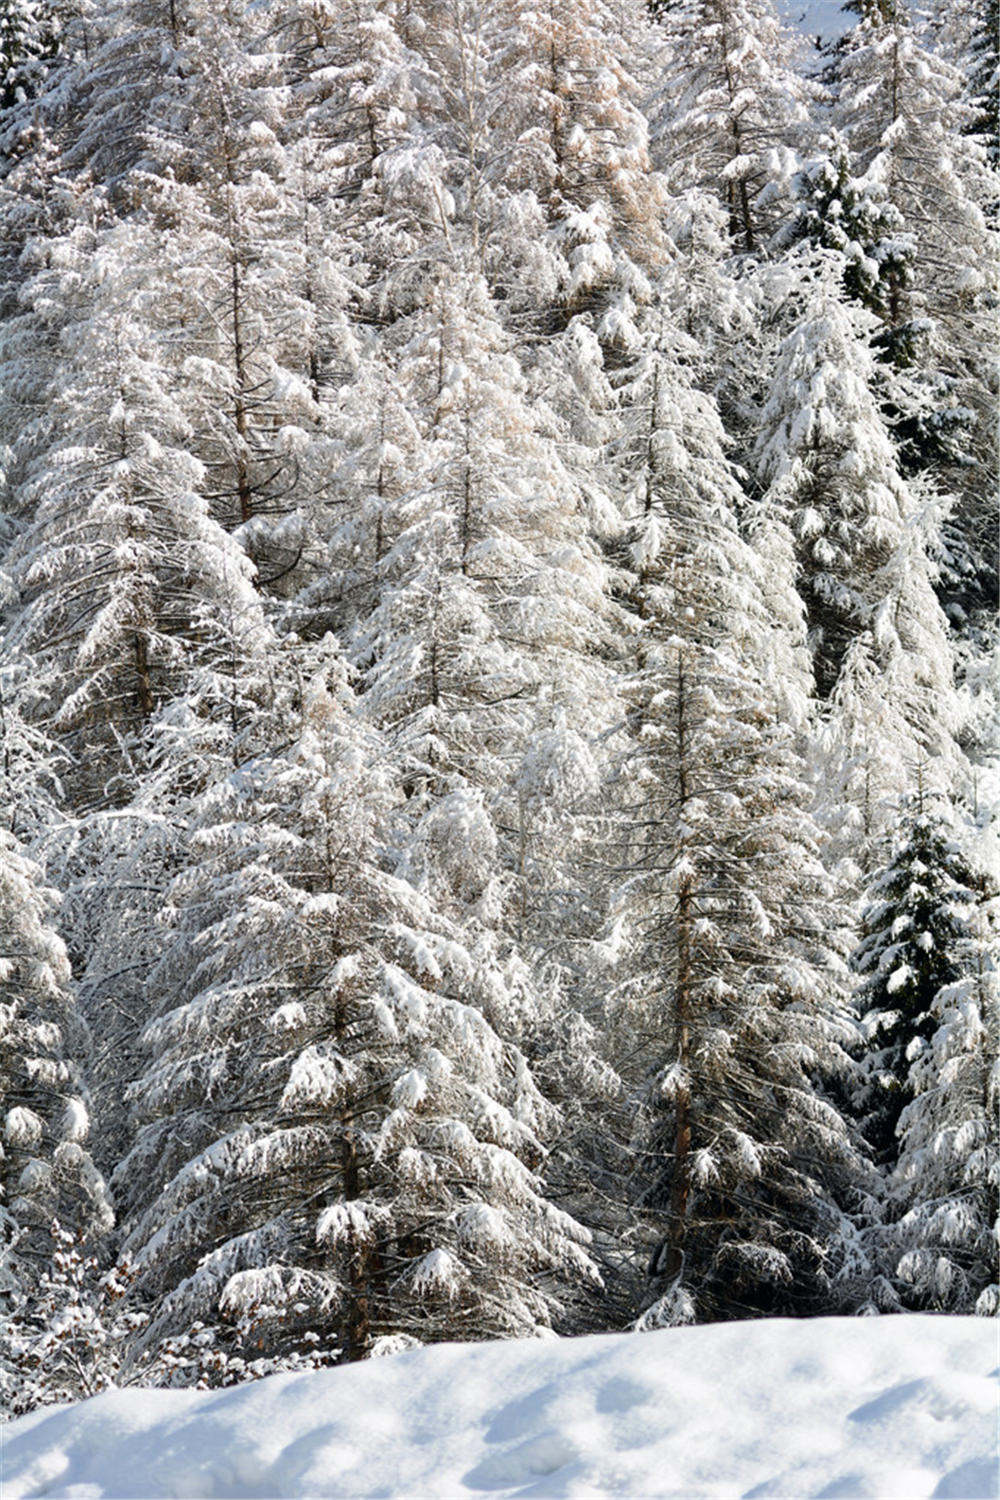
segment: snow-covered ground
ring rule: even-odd
[[[9,1425],[0,1434],[0,1493],[5,1500],[31,1496],[138,1497],[482,1497],[743,1497],[977,1500],[997,1496],[998,1326],[985,1319],[902,1316],[875,1319],[755,1322],[576,1340],[439,1346],[329,1371],[271,1377],[256,1384],[211,1393],[111,1391],[74,1407],[44,1410]]]

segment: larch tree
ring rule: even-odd
[[[606,568],[589,533],[585,492],[564,462],[559,419],[531,391],[481,275],[457,268],[436,286],[424,313],[393,325],[401,344],[387,395],[398,435],[420,441],[408,470],[388,447],[380,447],[380,490],[365,553],[380,551],[375,608],[359,621],[354,648],[361,671],[361,712],[384,736],[406,798],[394,815],[398,868],[464,930],[466,941],[516,967],[530,999],[513,1034],[546,1064],[542,1074],[571,1113],[575,1105],[567,1079],[582,1071],[603,1087],[604,1073],[583,1039],[588,1025],[567,996],[580,976],[580,949],[598,919],[599,900],[578,819],[586,817],[589,837],[602,825],[598,799],[602,745],[617,710],[605,655],[613,651],[613,614],[605,595]],[[420,422],[418,435],[399,418],[397,388]]]
[[[387,0],[355,0],[349,5],[303,4],[298,0],[271,0],[269,11],[273,35],[283,57],[291,98],[288,122],[298,140],[304,135],[322,150],[323,192],[331,194],[328,207],[346,240],[343,264],[357,264],[366,293],[356,309],[361,322],[378,327],[412,311],[421,301],[422,284],[447,247],[455,208],[454,187],[442,123],[442,82],[427,51],[440,29],[442,46],[452,31],[452,11]]]
[[[972,0],[970,4],[957,8],[965,11],[967,30],[962,38],[965,46],[960,46],[956,60],[960,65],[970,63],[968,89],[975,112],[969,128],[984,141],[989,162],[995,170],[1000,167],[1000,124],[995,106],[995,95],[1000,73],[1000,12],[995,0]]]
[[[117,1179],[140,1292],[156,1300],[145,1348],[182,1338],[194,1322],[207,1326],[231,1358],[288,1359],[314,1341],[324,1360],[351,1359],[403,1343],[528,1333],[559,1318],[560,1288],[595,1277],[582,1229],[544,1200],[537,1175],[552,1117],[516,1048],[504,1040],[516,1001],[496,964],[466,946],[455,928],[406,882],[380,868],[377,848],[392,782],[375,746],[353,715],[342,662],[330,643],[322,643],[295,706],[277,705],[290,731],[283,750],[249,754],[204,788],[190,824],[190,863],[169,893],[168,940],[154,987],[163,999],[148,1029],[149,1067],[132,1092],[141,1129]]]
[[[765,250],[786,209],[783,184],[795,166],[795,150],[809,117],[810,87],[794,64],[791,40],[769,0],[689,0],[660,12],[665,54],[661,81],[654,97],[653,135],[656,157],[672,187],[709,189],[727,207],[731,243],[735,251],[751,254]]]
[[[102,1250],[114,1219],[107,1191],[92,1155],[94,1105],[87,1082],[94,1050],[79,1008],[67,950],[59,932],[61,899],[42,867],[46,852],[68,819],[60,805],[60,758],[54,745],[32,719],[34,664],[17,656],[4,636],[0,658],[0,804],[3,808],[0,848],[0,1303],[0,1390],[7,1415],[80,1393],[71,1369],[80,1354],[72,1295],[51,1297],[61,1255],[77,1262]]]
[[[793,732],[780,721],[775,699],[755,662],[767,625],[757,560],[738,533],[739,486],[725,456],[718,414],[675,370],[651,424],[645,379],[639,427],[649,433],[641,463],[633,555],[640,619],[636,661],[625,684],[630,742],[621,759],[621,795],[625,827],[606,951],[620,972],[610,997],[614,1056],[642,1096],[636,1129],[642,1208],[653,1240],[643,1326],[766,1311],[780,1285],[803,1306],[828,1295],[838,1275],[864,1275],[850,1245],[846,1197],[863,1171],[855,1142],[828,1089],[848,1065],[844,1048],[851,1036],[833,890],[824,872]]]
[[[410,792],[421,792],[409,810],[421,816],[443,797],[487,796],[494,817],[512,791],[519,759],[534,724],[534,700],[551,684],[550,710],[578,717],[574,686],[584,676],[593,690],[602,691],[586,657],[605,632],[602,563],[589,537],[578,489],[562,463],[552,436],[529,399],[522,373],[480,277],[460,274],[438,287],[425,318],[414,320],[407,349],[408,388],[426,413],[420,465],[387,521],[378,605],[359,631],[359,661],[366,673],[362,707],[396,744]],[[606,708],[594,698],[589,712]]]
[[[864,1274],[853,1252],[848,1214],[865,1171],[835,1098],[833,1080],[849,1071],[844,1048],[851,1040],[832,891],[809,820],[810,791],[798,768],[791,738],[745,665],[721,648],[698,650],[678,639],[646,669],[658,686],[645,713],[633,782],[646,810],[655,807],[661,827],[630,855],[634,873],[621,889],[615,910],[634,946],[634,971],[618,992],[626,1044],[632,1035],[651,1065],[640,1123],[645,1211],[657,1239],[650,1259],[651,1293],[643,1324],[774,1311],[776,1295],[806,1309],[837,1297],[836,1282]]]
[[[246,554],[209,513],[204,466],[189,451],[193,430],[172,389],[173,364],[164,349],[149,274],[150,241],[132,223],[120,223],[88,239],[86,261],[76,240],[56,263],[79,296],[74,318],[62,334],[63,359],[52,374],[48,395],[49,441],[33,455],[18,493],[25,519],[9,558],[20,593],[11,609],[10,646],[35,663],[32,720],[55,740],[62,756],[61,785],[67,808],[62,834],[48,840],[50,867],[66,897],[61,920],[77,972],[83,1010],[100,1039],[92,1080],[100,1106],[95,1146],[103,1167],[113,1165],[129,1137],[121,1099],[145,1016],[144,981],[158,941],[150,916],[162,900],[177,824],[146,797],[154,760],[152,729],[158,710],[190,692],[193,664],[210,660],[232,680],[245,664],[240,639],[258,626],[261,607]],[[40,285],[47,296],[53,279],[46,273]],[[223,716],[237,710],[224,700]]]
[[[646,275],[664,259],[667,244],[660,224],[665,185],[651,165],[647,124],[640,107],[641,93],[629,66],[635,61],[622,27],[602,0],[571,6],[556,0],[541,9],[517,2],[503,6],[505,27],[497,61],[501,76],[509,80],[502,110],[502,127],[507,153],[507,184],[531,195],[543,207],[557,280],[556,306],[550,310],[559,322],[588,311],[603,342],[613,347],[619,337],[618,323],[632,301],[643,296]]]
[[[94,221],[101,216],[91,191],[63,169],[60,123],[43,100],[31,115],[16,110],[3,143],[0,182],[0,440],[0,480],[7,541],[32,513],[31,499],[23,493],[25,477],[34,459],[48,450],[57,428],[49,397],[62,355],[61,340],[64,330],[84,313],[88,296],[86,277],[77,275],[94,247]]]
[[[127,224],[90,239],[85,270],[81,261],[84,247],[74,241],[63,275],[75,283],[85,276],[89,292],[80,298],[79,316],[61,336],[64,353],[48,391],[52,440],[36,457],[24,480],[22,505],[29,517],[10,560],[23,595],[11,635],[26,650],[35,653],[48,674],[50,723],[70,742],[73,735],[89,752],[77,755],[73,774],[88,781],[75,794],[79,807],[120,799],[112,778],[129,774],[130,758],[157,706],[183,674],[185,644],[199,628],[195,617],[200,600],[245,573],[247,566],[206,514],[204,467],[187,449],[193,432],[174,395],[145,284],[145,247]]]
[[[213,513],[229,530],[240,529],[245,550],[261,564],[262,580],[286,576],[298,559],[302,527],[297,513],[303,475],[302,452],[314,434],[321,317],[317,318],[316,257],[306,244],[309,188],[303,181],[303,164],[291,161],[278,132],[285,118],[282,60],[253,29],[256,18],[239,7],[209,7],[191,3],[169,12],[125,5],[99,62],[114,72],[122,45],[135,42],[131,88],[142,90],[137,141],[124,155],[121,174],[114,182],[114,205],[122,213],[141,206],[146,251],[156,257],[146,275],[157,286],[156,311],[164,353],[173,367],[173,392],[192,429],[188,447],[206,468]],[[88,158],[87,135],[119,128],[102,114],[130,102],[105,89],[89,101],[76,148]]]

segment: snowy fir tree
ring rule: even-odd
[[[760,415],[757,469],[772,505],[783,509],[796,544],[800,591],[805,605],[818,692],[825,698],[835,686],[850,641],[872,624],[878,603],[874,581],[902,539],[908,510],[912,508],[899,473],[895,451],[872,392],[872,358],[867,339],[872,325],[838,296],[828,279],[840,272],[839,258],[827,265],[804,258],[789,266],[789,288],[796,310],[805,312],[780,344],[768,398]]]
[[[43,0],[5,0],[0,15],[0,112],[34,95],[44,79],[44,63],[57,52],[59,29],[58,12]]]
[[[851,960],[861,979],[857,998],[865,1034],[863,1105],[864,1126],[885,1173],[881,1227],[874,1231],[877,1253],[887,1277],[889,1306],[995,1313],[997,1304],[994,1246],[997,1218],[995,1061],[997,1045],[996,900],[992,879],[972,869],[958,842],[959,828],[926,798],[908,812],[905,833],[871,890],[874,898],[863,914],[865,936]]]
[[[793,184],[797,202],[797,213],[784,231],[784,239],[804,239],[843,256],[842,289],[848,298],[861,303],[885,322],[893,322],[902,295],[913,279],[914,237],[905,231],[903,215],[890,199],[884,181],[870,175],[857,177],[848,144],[836,129],[819,142],[819,154],[807,159]]]
[[[94,1241],[111,1227],[112,1215],[104,1184],[89,1155],[90,1109],[80,1073],[87,1042],[75,1005],[66,950],[53,925],[54,893],[45,886],[38,867],[25,856],[9,832],[0,833],[0,901],[3,915],[0,972],[0,1076],[3,1114],[0,1215],[0,1291],[6,1320],[16,1318],[31,1300],[59,1239],[52,1226],[56,1220],[72,1235]],[[10,1349],[0,1346],[3,1383],[13,1379]]]
[[[948,534],[955,608],[963,614],[993,608],[996,593],[995,528],[982,511],[982,494],[995,491],[995,372],[984,365],[981,352],[995,340],[996,278],[995,210],[997,183],[983,140],[975,132],[975,114],[963,73],[943,43],[935,47],[926,22],[903,4],[865,14],[839,59],[837,115],[858,174],[897,211],[907,263],[902,272],[895,252],[885,263],[882,343],[889,365],[884,396],[908,471],[943,470],[961,500]]]
[[[926,481],[904,480],[896,448],[876,400],[871,315],[837,296],[837,282],[848,263],[842,255],[796,254],[773,270],[777,283],[787,288],[795,325],[780,343],[767,399],[760,414],[755,466],[772,509],[786,520],[795,543],[798,588],[804,605],[817,691],[824,700],[834,694],[856,643],[866,636],[882,674],[882,694],[905,727],[904,743],[914,761],[923,753],[955,758],[962,717],[955,694],[956,665],[948,626],[937,597],[942,526],[948,503]]]
[[[865,1132],[880,1162],[894,1165],[900,1152],[897,1136],[901,1115],[913,1096],[910,1066],[928,1044],[937,1026],[933,1003],[941,990],[961,979],[960,951],[967,938],[971,913],[976,899],[972,874],[941,820],[934,816],[922,795],[903,823],[903,831],[888,863],[873,882],[862,918],[863,938],[852,956],[852,966],[861,979],[856,998],[866,1034],[863,1104]]]
[[[1000,1306],[995,1250],[1000,1204],[995,1061],[1000,1047],[1000,987],[998,971],[996,894],[987,880],[976,880],[976,907],[969,913],[964,936],[951,955],[959,977],[939,990],[931,1003],[932,1023],[926,1043],[913,1045],[907,1082],[912,1096],[898,1120],[899,1153],[890,1187],[890,1202],[897,1215],[891,1245],[896,1254],[895,1275],[900,1297],[906,1306],[995,1314]]]

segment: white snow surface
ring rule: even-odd
[[[800,32],[803,37],[811,40],[820,37],[825,44],[834,41],[851,29],[858,21],[857,15],[843,9],[842,0],[779,0],[778,10],[787,25]]]
[[[274,1376],[249,1385],[214,1392],[114,1390],[73,1406],[39,1411],[6,1426],[0,1437],[0,1492],[5,1500],[34,1496],[113,1497],[482,1497],[744,1497],[979,1500],[997,1495],[998,1325],[985,1319],[901,1315],[881,1318],[759,1321],[577,1339],[439,1346],[325,1371]]]

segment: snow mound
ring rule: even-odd
[[[438,1346],[330,1371],[276,1376],[242,1387],[208,1393],[129,1390],[108,1392],[72,1407],[43,1410],[10,1424],[0,1437],[0,1490],[5,1500],[44,1496],[101,1497],[429,1497],[684,1497],[915,1500],[984,1500],[997,1495],[998,1325],[974,1318],[899,1316],[867,1319],[775,1320],[569,1340]]]

